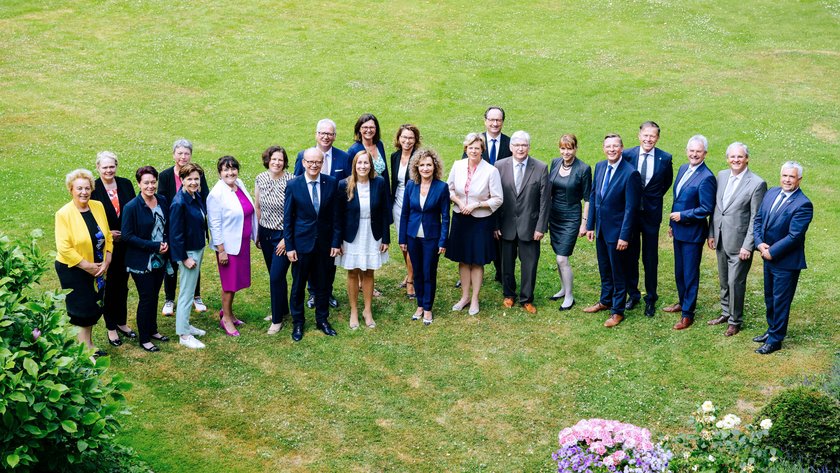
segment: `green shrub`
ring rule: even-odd
[[[759,415],[772,419],[773,425],[769,432],[768,441],[780,449],[788,459],[810,466],[821,468],[840,468],[840,402],[822,392],[810,387],[796,387],[782,392],[772,399]]]
[[[0,360],[0,470],[76,471],[86,453],[109,448],[119,424],[114,416],[124,407],[125,401],[122,392],[131,386],[118,375],[110,379],[101,377],[110,363],[106,356],[92,363],[84,346],[76,341],[74,329],[68,323],[62,294],[37,292],[36,285],[46,266],[46,260],[34,242],[27,246],[16,245],[0,234]]]

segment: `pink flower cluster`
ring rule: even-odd
[[[576,425],[562,430],[559,434],[559,442],[562,447],[578,444],[588,446],[589,451],[604,457],[608,450],[612,451],[611,457],[614,464],[620,463],[626,456],[625,450],[649,451],[654,448],[649,430],[634,425],[612,420],[598,419],[580,420]]]

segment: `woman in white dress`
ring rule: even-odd
[[[335,207],[335,230],[332,247],[340,249],[340,253],[335,259],[335,264],[348,270],[347,283],[351,312],[349,324],[351,329],[359,328],[358,307],[359,280],[361,281],[364,303],[363,316],[367,327],[372,328],[376,326],[371,309],[374,284],[374,271],[382,266],[388,259],[388,247],[390,242],[389,219],[391,210],[385,180],[373,171],[371,155],[366,151],[360,151],[354,156],[351,167],[352,174],[340,182],[338,203]]]
[[[403,199],[406,186],[410,180],[409,171],[411,167],[411,160],[421,145],[420,133],[418,128],[411,124],[402,124],[398,130],[394,142],[396,151],[390,155],[391,174],[392,210],[393,220],[398,227],[404,203]],[[406,275],[399,287],[405,287],[407,297],[411,299],[416,298],[412,265],[408,251],[402,251],[406,267]]]

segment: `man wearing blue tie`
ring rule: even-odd
[[[610,329],[623,321],[627,294],[628,248],[637,214],[642,191],[641,175],[627,162],[622,159],[623,142],[618,134],[609,134],[605,137],[603,147],[607,159],[599,162],[595,165],[594,180],[589,200],[590,204],[586,225],[588,241],[596,240],[596,251],[601,282],[601,292],[599,302],[585,309],[586,314],[610,309],[611,317],[603,324]]]
[[[780,187],[775,187],[767,191],[754,221],[754,242],[764,261],[764,289],[768,331],[752,340],[764,344],[755,351],[760,354],[769,354],[779,350],[786,335],[791,303],[795,292],[801,270],[806,268],[805,254],[804,249],[806,232],[813,217],[813,205],[801,190],[800,185],[803,175],[803,168],[797,161],[788,161],[781,166]]]
[[[292,280],[290,310],[293,321],[292,340],[299,341],[303,338],[304,315],[304,295],[306,284],[310,279],[315,298],[316,327],[329,336],[337,335],[329,323],[328,280],[334,257],[338,255],[340,249],[330,247],[338,228],[334,223],[335,202],[338,197],[336,178],[320,173],[323,164],[324,154],[317,148],[308,148],[304,153],[302,162],[306,173],[289,181],[286,188],[284,212],[284,236],[288,258],[292,265]]]
[[[669,236],[673,238],[675,265],[675,276],[679,299],[678,303],[662,309],[667,312],[681,312],[681,320],[672,328],[676,330],[684,330],[693,324],[699,285],[699,275],[703,246],[709,231],[709,218],[714,210],[717,183],[714,175],[704,162],[708,147],[708,140],[702,135],[695,135],[688,140],[687,147],[688,163],[681,166],[676,177],[669,232]]]

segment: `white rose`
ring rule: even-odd
[[[706,413],[713,412],[715,411],[715,407],[711,401],[706,401],[701,405],[701,410]]]
[[[769,430],[771,428],[773,424],[771,420],[772,419],[766,418],[760,422],[760,427],[765,430]]]
[[[715,461],[715,457],[713,455],[709,455],[708,457],[708,461],[710,462],[714,462]]]

